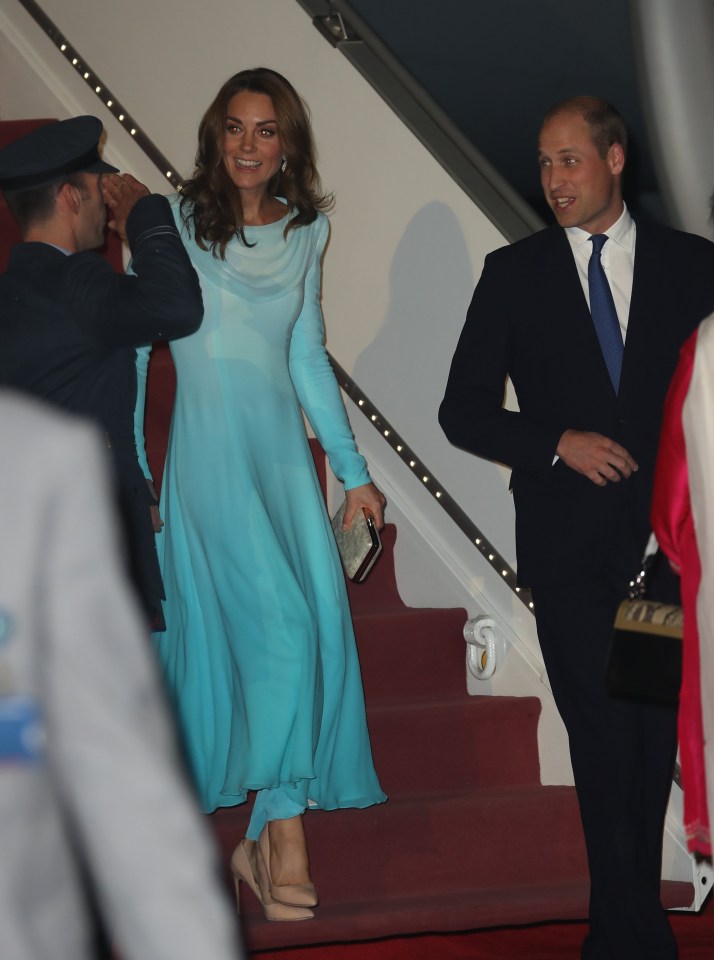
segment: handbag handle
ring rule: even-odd
[[[628,599],[633,600],[644,599],[647,591],[647,579],[655,558],[659,550],[659,545],[654,532],[652,532],[645,548],[640,566],[640,572],[630,583],[628,593]]]

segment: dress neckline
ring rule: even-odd
[[[251,225],[253,224],[244,224],[244,229],[253,230],[260,230],[266,228],[273,227],[277,224],[281,224],[286,220],[290,213],[290,211],[286,199],[279,197],[274,198],[284,205],[285,209],[285,213],[279,218],[264,224]]]

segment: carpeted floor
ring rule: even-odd
[[[357,943],[315,946],[251,953],[255,960],[498,960],[522,957],[528,960],[577,960],[580,945],[586,933],[586,925],[578,922],[564,922],[521,927],[490,929],[462,933],[423,935]],[[673,913],[671,919],[680,950],[679,960],[712,960],[714,956],[714,900],[710,897],[701,914]]]

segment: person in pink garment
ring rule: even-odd
[[[701,431],[694,426],[694,436],[686,437],[683,413],[689,397],[701,333],[705,330],[703,341],[708,344],[714,331],[710,317],[685,343],[667,396],[655,474],[651,519],[660,547],[681,579],[681,592],[684,615],[683,670],[678,719],[678,734],[684,798],[684,825],[688,847],[697,856],[711,856],[710,818],[708,814],[700,669],[700,640],[697,613],[697,603],[702,571],[690,491],[688,456],[690,445],[695,447]]]

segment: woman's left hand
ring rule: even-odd
[[[384,523],[383,511],[386,505],[386,498],[372,482],[345,491],[346,505],[343,524],[343,529],[347,530],[351,526],[352,520],[358,509],[363,508],[373,517],[378,530],[382,530]]]

